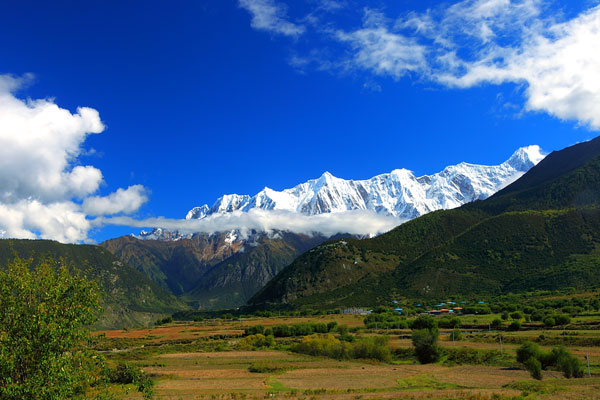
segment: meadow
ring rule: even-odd
[[[600,399],[600,314],[589,313],[573,318],[568,326],[548,328],[538,323],[524,323],[520,331],[491,330],[489,323],[500,315],[461,315],[460,340],[452,340],[452,329],[440,329],[440,346],[445,350],[439,362],[423,365],[418,363],[413,354],[410,329],[366,329],[362,315],[335,314],[297,317],[252,317],[228,319],[213,318],[200,321],[176,321],[149,328],[95,332],[96,346],[112,365],[126,363],[140,368],[155,380],[153,399],[252,399],[278,398],[285,399],[421,399]],[[381,337],[393,354],[391,360],[381,361],[370,359],[340,359],[302,354],[292,351],[304,337],[278,337],[270,344],[250,342],[248,332],[254,332],[257,327],[270,333],[278,325],[331,324],[333,328],[329,334],[336,340],[343,335],[354,342]],[[558,371],[543,371],[543,380],[534,380],[516,360],[516,350],[524,341],[532,341],[549,350],[553,345],[562,344],[585,365],[585,378],[567,379]],[[110,392],[115,398],[142,399],[141,395],[133,385],[111,384]],[[587,358],[591,364],[588,373]]]

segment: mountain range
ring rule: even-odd
[[[447,167],[439,173],[417,177],[408,169],[399,169],[364,180],[347,180],[335,177],[327,171],[317,179],[313,179],[289,189],[278,191],[266,187],[254,196],[233,194],[221,196],[210,208],[207,204],[192,209],[186,214],[186,219],[202,219],[215,214],[237,211],[247,212],[254,209],[290,211],[305,215],[313,215],[354,210],[370,210],[380,214],[393,216],[403,220],[412,219],[435,210],[455,208],[472,201],[485,199],[516,180],[544,158],[539,147],[533,145],[518,149],[508,160],[499,165],[491,166],[471,164],[465,162]]]
[[[196,308],[209,309],[238,307],[244,304],[260,289],[298,256],[323,242],[334,238],[317,232],[307,235],[284,231],[259,231],[243,232],[239,230],[211,233],[181,234],[158,227],[148,231],[142,231],[139,235],[112,239],[100,244],[122,260],[145,274],[160,286]],[[204,219],[212,215],[255,210],[283,210],[308,216],[355,210],[368,210],[402,219],[411,219],[438,209],[453,208],[470,201],[486,198],[521,176],[544,157],[537,145],[519,148],[504,164],[488,166],[463,163],[447,167],[439,173],[418,177],[406,169],[400,169],[365,180],[346,180],[337,178],[326,172],[321,177],[281,191],[266,188],[254,196],[232,194],[220,197],[212,206],[195,207],[187,213],[186,219]],[[355,236],[341,233],[336,236],[359,239]]]
[[[249,301],[255,307],[281,306],[322,308],[389,303],[394,298],[444,299],[453,296],[488,296],[513,292],[571,287],[581,290],[600,286],[600,137],[550,154],[519,179],[486,200],[472,202],[455,209],[436,211],[406,223],[378,237],[362,240],[347,239],[327,242],[303,254],[273,279]]]
[[[117,258],[107,250],[95,245],[64,244],[48,240],[0,239],[0,268],[8,263],[16,256],[25,259],[32,259],[34,265],[40,261],[48,258],[59,260],[88,278],[97,282],[101,293],[102,314],[94,328],[120,328],[138,325],[146,325],[175,312],[188,309],[186,305],[168,291],[163,289],[144,274],[131,267]]]

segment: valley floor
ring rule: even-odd
[[[471,399],[600,399],[600,346],[572,345],[567,347],[583,361],[587,354],[590,359],[592,376],[579,379],[566,379],[557,371],[545,371],[542,381],[533,380],[528,372],[515,365],[474,365],[467,362],[460,364],[445,362],[421,365],[412,360],[395,357],[391,364],[367,360],[342,361],[299,354],[287,350],[292,342],[301,338],[280,338],[273,349],[241,350],[239,346],[244,327],[260,324],[265,326],[306,322],[326,322],[333,321],[353,327],[362,327],[362,317],[345,315],[311,317],[248,319],[241,321],[212,320],[199,322],[179,323],[148,329],[97,332],[100,337],[99,345],[104,351],[110,363],[126,362],[139,366],[156,379],[154,399],[262,399],[269,398],[292,399]],[[442,330],[440,345],[448,348],[477,349],[483,351],[499,350],[499,344],[495,341],[493,332],[473,328],[464,330],[464,339],[453,343]],[[546,341],[559,340],[564,336],[562,330],[531,330],[506,332],[502,352],[513,360],[518,341],[537,338],[543,334]],[[410,352],[410,330],[378,331],[374,332],[360,329],[358,335],[390,335],[389,345],[398,353]],[[111,385],[110,390],[116,397],[126,399],[139,399],[143,398],[132,385]],[[596,343],[600,338],[600,330],[594,329],[585,330],[579,329],[568,332],[571,337],[582,338],[580,343]],[[469,322],[485,324],[489,316],[481,316]]]

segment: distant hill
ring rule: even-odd
[[[488,199],[467,204],[457,209],[433,212],[404,224],[374,239],[334,241],[323,244],[302,255],[287,267],[254,296],[249,303],[254,306],[285,304],[296,306],[327,307],[350,305],[373,305],[399,297],[442,298],[451,295],[508,293],[538,288],[553,289],[565,287],[587,288],[600,285],[600,138],[552,153],[518,180]]]
[[[131,236],[126,236],[106,241],[100,244],[120,259],[142,272],[156,283],[182,299],[195,308],[208,309],[234,308],[243,305],[262,287],[282,269],[293,261],[297,256],[330,238],[317,234],[311,236],[286,232],[273,232],[269,234],[260,232],[251,232],[244,236],[238,230],[217,234],[196,234],[191,238],[183,238],[176,240],[141,240]]]
[[[69,265],[83,272],[85,276],[98,282],[102,291],[102,303],[104,312],[96,327],[101,328],[116,328],[147,324],[167,315],[188,308],[174,296],[157,285],[144,275],[119,260],[108,251],[98,246],[65,244],[47,240],[31,240],[1,239],[0,244],[0,268],[4,268],[7,264],[16,255],[22,258],[33,258],[34,262],[45,258],[62,259]]]

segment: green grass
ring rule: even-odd
[[[446,382],[442,382],[435,379],[431,376],[426,374],[398,380],[398,388],[405,390],[436,390],[451,389],[455,389],[462,388],[458,385]]]

